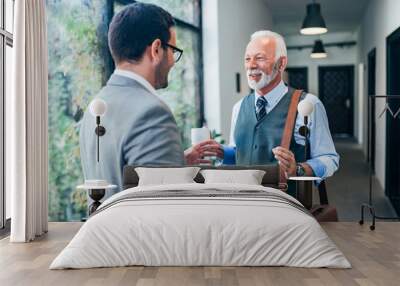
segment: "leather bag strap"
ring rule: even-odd
[[[297,114],[297,107],[301,96],[303,91],[301,90],[295,90],[292,96],[290,105],[288,111],[287,117],[280,146],[289,149],[290,147],[292,137],[295,124],[295,122]],[[280,183],[286,184],[287,180],[287,179],[282,169],[280,169]]]

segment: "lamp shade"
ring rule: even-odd
[[[314,46],[311,55],[310,54],[311,58],[319,59],[317,58],[325,58],[327,57],[327,53],[325,51],[323,44],[321,40],[316,40],[314,44]]]
[[[300,33],[306,35],[314,35],[326,33],[328,31],[323,18],[321,14],[320,8],[320,4],[316,3],[311,3],[313,4],[308,4],[306,9],[307,11],[306,16],[304,20],[301,28]]]
[[[97,98],[93,100],[92,101],[89,106],[90,113],[94,116],[102,116],[106,113],[107,109],[107,105],[105,101],[101,99]]]
[[[313,111],[314,107],[312,103],[309,100],[305,99],[301,101],[300,101],[297,108],[299,114],[304,117],[307,116],[309,116]]]

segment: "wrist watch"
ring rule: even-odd
[[[304,168],[301,164],[297,164],[296,169],[296,176],[303,176],[307,173],[306,172]]]

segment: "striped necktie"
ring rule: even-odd
[[[256,116],[258,121],[262,120],[266,114],[266,109],[265,107],[269,104],[264,96],[259,96],[256,102]]]

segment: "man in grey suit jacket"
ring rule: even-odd
[[[155,5],[140,3],[136,3],[128,6],[115,15],[111,23],[108,36],[110,50],[116,65],[116,69],[105,86],[96,96],[107,103],[107,113],[101,118],[101,123],[106,129],[105,135],[100,138],[100,162],[96,158],[96,148],[95,119],[87,110],[81,123],[80,136],[81,158],[85,179],[105,179],[110,183],[118,185],[120,191],[122,186],[122,170],[125,165],[173,165],[194,164],[205,162],[204,156],[215,155],[222,157],[222,151],[219,145],[213,140],[208,140],[183,151],[177,126],[174,118],[169,108],[156,94],[155,89],[164,88],[168,85],[168,72],[181,56],[182,51],[176,47],[176,36],[173,19],[169,13]]]

